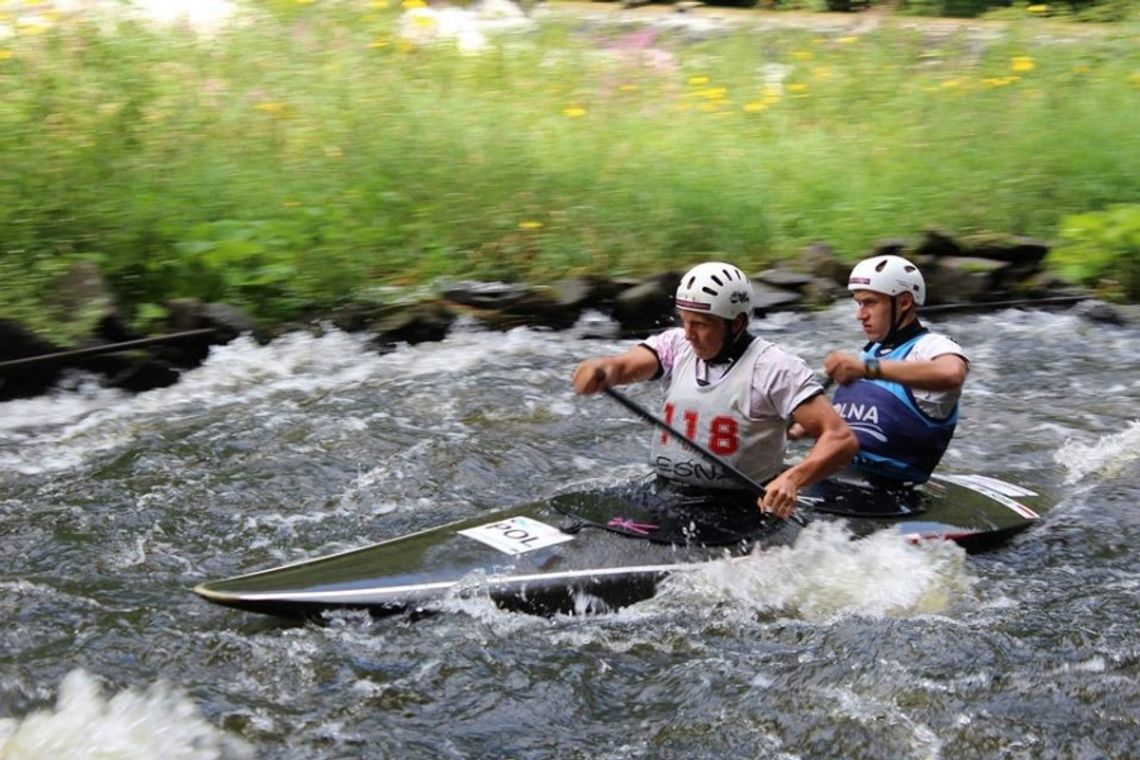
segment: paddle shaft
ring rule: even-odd
[[[671,425],[653,414],[620,392],[610,387],[605,387],[603,392],[632,412],[657,427],[665,431],[697,452],[714,464],[720,467],[731,477],[759,497],[763,497],[766,491],[764,487],[746,474],[739,470],[699,444],[691,440]],[[788,517],[802,526],[807,522],[800,516],[794,512]]]

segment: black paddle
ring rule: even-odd
[[[746,474],[723,460],[697,443],[689,439],[679,431],[663,420],[659,418],[620,392],[610,387],[603,388],[606,394],[632,412],[657,427],[667,432],[683,443],[696,451],[712,463],[720,467],[731,477],[759,497],[763,497],[766,492],[765,488]],[[808,522],[801,516],[794,512],[788,518],[804,527]]]

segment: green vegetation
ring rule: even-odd
[[[1108,297],[1125,298],[1140,301],[1140,204],[1125,204],[1110,207],[1103,211],[1072,215],[1062,221],[1061,233],[1065,244],[1050,252],[1050,260],[1065,275],[1073,280],[1096,286]]]
[[[482,55],[463,55],[454,44],[412,44],[396,33],[401,9],[384,2],[273,2],[254,18],[213,36],[57,16],[34,29],[0,17],[13,33],[0,44],[0,314],[47,327],[54,317],[41,306],[51,283],[77,259],[95,261],[136,317],[151,316],[168,297],[227,300],[271,321],[332,305],[381,285],[408,285],[440,276],[542,281],[577,272],[636,273],[683,266],[714,250],[750,266],[793,255],[806,243],[822,239],[854,258],[880,237],[913,234],[928,226],[963,233],[987,230],[1055,238],[1062,218],[1140,200],[1140,32],[1129,26],[1079,34],[1037,19],[980,30],[942,28],[936,34],[890,23],[861,35],[745,29],[693,42],[680,31],[661,32],[650,49],[619,42],[617,34],[544,23],[536,31],[504,37]],[[411,26],[430,33],[430,20]]]

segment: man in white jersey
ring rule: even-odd
[[[860,262],[851,273],[848,286],[857,305],[857,317],[869,342],[859,355],[833,351],[824,358],[824,372],[839,383],[833,403],[859,438],[860,450],[853,463],[856,470],[900,483],[920,483],[926,481],[948,447],[958,419],[958,403],[970,362],[962,347],[946,336],[931,332],[919,322],[917,311],[924,304],[926,289],[923,276],[915,264],[899,256],[879,255]]]
[[[761,510],[786,518],[795,507],[798,489],[842,469],[857,451],[856,439],[824,394],[808,365],[800,358],[747,331],[752,304],[751,281],[736,267],[719,261],[697,265],[682,277],[674,299],[683,325],[654,336],[620,354],[588,359],[576,366],[572,381],[577,392],[589,395],[615,385],[660,378],[665,393],[664,420],[759,483],[765,483],[765,495],[757,501]],[[655,434],[651,459],[659,476],[673,482],[705,489],[740,489],[739,485],[672,436]],[[794,422],[816,441],[802,461],[786,469],[784,463],[788,426]]]

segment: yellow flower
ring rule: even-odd
[[[813,53],[810,51],[801,50],[797,50],[792,52],[792,56],[794,60],[805,61],[813,59]]]
[[[254,109],[265,113],[278,114],[283,113],[287,106],[281,102],[262,102],[254,105]]]
[[[6,60],[12,58],[14,54],[11,50],[0,50],[0,60]]]
[[[386,35],[381,35],[375,39],[375,40],[368,44],[368,48],[373,49],[378,49],[386,47],[390,44],[388,39]]]
[[[953,89],[958,88],[962,85],[961,80],[957,79],[952,79],[941,82],[940,87],[947,89]]]
[[[1016,72],[1028,72],[1034,70],[1036,66],[1034,59],[1029,56],[1016,56],[1011,59],[1010,69]]]
[[[623,92],[632,92],[637,90],[638,86],[635,84],[630,84],[629,83],[620,85],[619,89]]]
[[[831,68],[826,66],[821,66],[813,69],[812,72],[812,76],[817,79],[825,80],[830,78],[832,74]]]
[[[1026,10],[1030,13],[1037,14],[1044,14],[1048,12],[1048,4],[1032,4],[1027,6]]]
[[[571,118],[579,118],[584,116],[588,113],[585,108],[575,106],[563,109],[563,114]]]
[[[693,86],[701,86],[707,84],[709,81],[709,77],[701,75],[696,76],[692,76],[688,79],[688,83]]]
[[[536,230],[540,229],[544,226],[542,222],[535,220],[526,220],[518,223],[518,228],[521,230]]]
[[[748,113],[757,113],[766,109],[769,104],[761,101],[753,101],[743,105],[743,110]]]
[[[836,39],[836,42],[840,44],[852,44],[858,41],[858,37],[854,36],[843,36]]]
[[[422,0],[402,0],[401,6],[406,10],[426,7],[426,3]]]
[[[724,87],[713,87],[702,90],[698,94],[710,100],[723,100],[727,95],[727,89]]]
[[[804,96],[807,94],[808,88],[806,84],[800,83],[792,83],[788,85],[788,91],[795,96]]]
[[[301,202],[297,200],[286,200],[282,202],[282,206],[288,208],[293,208],[301,206]]]

